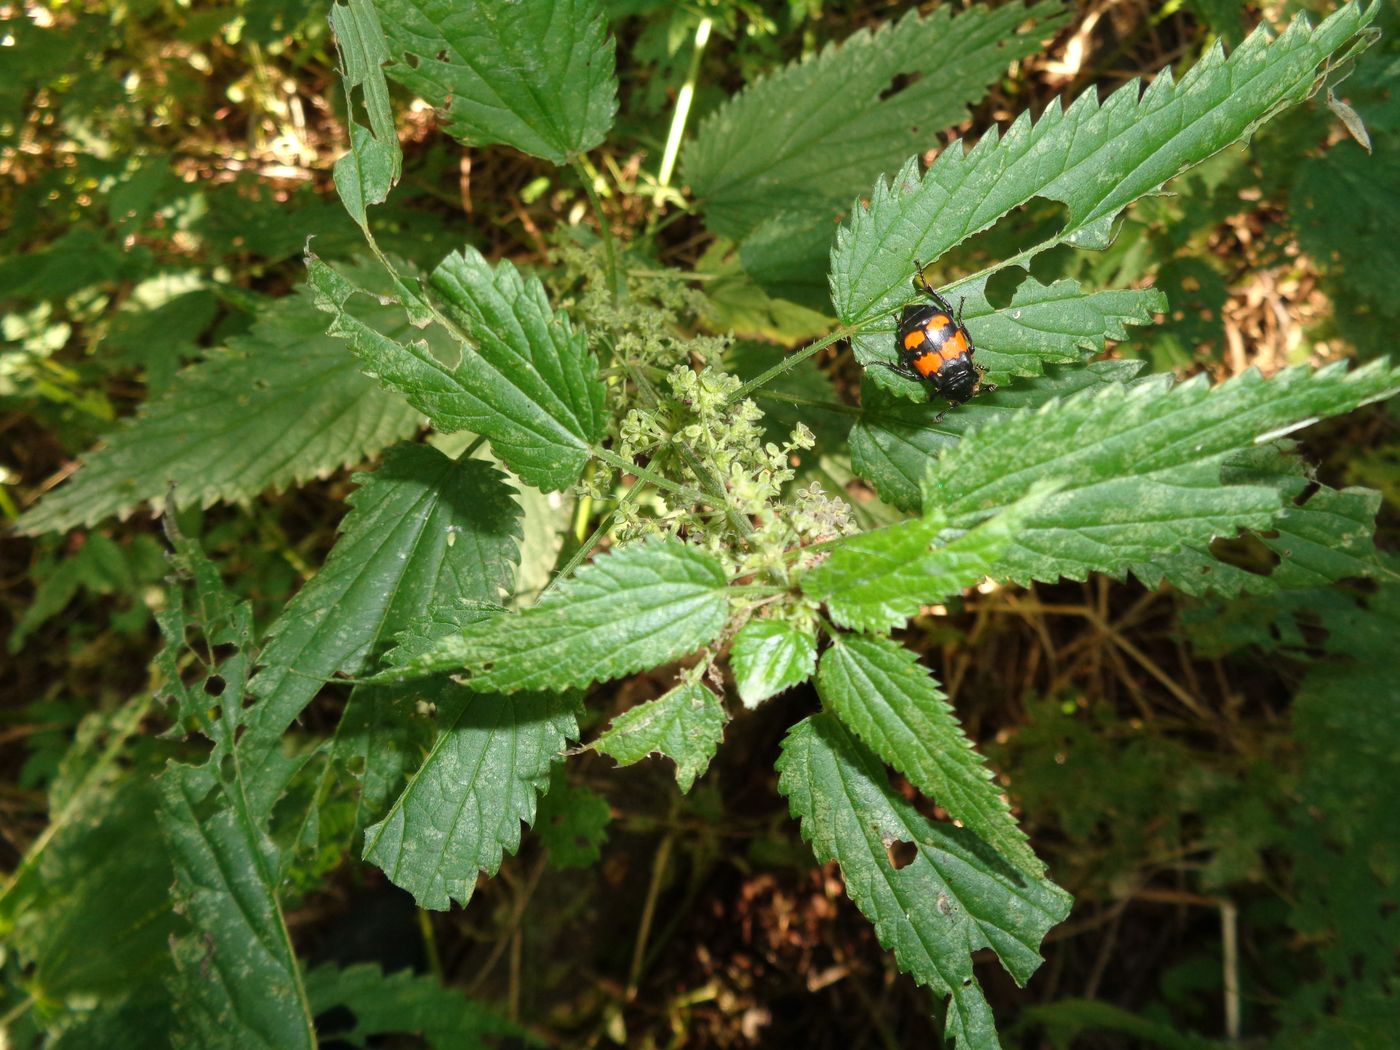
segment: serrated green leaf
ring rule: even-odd
[[[607,839],[607,827],[611,820],[611,809],[607,799],[587,787],[570,785],[562,762],[554,765],[550,788],[541,798],[534,831],[548,851],[550,867],[558,871],[589,867],[599,860],[602,845]]]
[[[616,717],[594,744],[597,750],[612,757],[622,766],[631,765],[656,752],[676,762],[676,777],[682,793],[688,792],[696,779],[705,772],[723,736],[727,716],[719,698],[700,682],[685,682],[661,697],[636,706]]]
[[[451,683],[439,681],[425,685],[438,709],[440,732],[432,750],[383,820],[366,830],[363,857],[383,869],[390,880],[413,895],[421,907],[440,910],[469,901],[480,873],[496,874],[504,852],[514,853],[521,840],[521,823],[534,821],[537,794],[549,785],[551,763],[560,758],[568,740],[578,736],[573,698],[543,694],[519,694],[509,697],[469,692]]]
[[[737,633],[731,646],[730,659],[740,697],[747,708],[753,708],[763,701],[785,690],[808,680],[816,669],[816,639],[813,633],[787,621],[773,620],[754,620],[747,624]]]
[[[912,403],[867,381],[862,385],[863,414],[849,434],[853,470],[873,484],[881,498],[904,510],[920,506],[921,488],[933,459],[954,446],[969,432],[1032,411],[1055,398],[1111,386],[1118,390],[1142,369],[1141,361],[1100,361],[1081,368],[1051,368],[1046,375],[983,393],[936,424],[933,419],[946,408],[931,402]]]
[[[788,733],[779,762],[779,785],[819,861],[838,861],[850,896],[874,926],[881,945],[893,951],[900,968],[941,996],[952,995],[945,1028],[962,1050],[999,1049],[990,1009],[972,971],[972,952],[990,946],[1019,985],[1024,984],[1041,962],[1037,949],[1046,932],[1069,913],[1071,898],[1047,880],[1030,878],[1007,865],[969,830],[931,822],[892,788],[883,765],[830,714],[805,718]],[[913,848],[913,859],[896,869],[888,852],[898,844]]]
[[[1313,588],[1345,579],[1385,575],[1373,542],[1375,518],[1381,504],[1381,494],[1366,489],[1352,488],[1339,491],[1322,485],[1308,496],[1305,492],[1311,482],[1305,462],[1272,447],[1262,447],[1245,456],[1235,457],[1226,464],[1226,480],[1232,483],[1263,484],[1276,488],[1285,500],[1283,512],[1258,540],[1277,557],[1277,564],[1240,566],[1217,559],[1208,548],[1188,546],[1157,558],[1147,565],[1133,566],[1134,575],[1149,582],[1164,579],[1186,593],[1199,596],[1210,591],[1225,595],[1264,594]]]
[[[239,749],[250,655],[252,617],[248,603],[234,601],[199,546],[168,525],[178,576],[171,586],[169,606],[157,617],[166,643],[155,663],[161,675],[161,695],[173,701],[179,725],[199,730],[212,744],[206,763],[196,766],[171,762],[159,779],[159,818],[176,874],[176,896],[193,931],[171,942],[176,969],[176,1046],[228,1048],[314,1048],[313,1023],[277,895],[279,854],[266,831],[267,811],[251,810]],[[197,628],[204,636],[206,652],[229,651],[227,657],[192,674],[182,666],[190,643],[186,636]],[[179,584],[188,580],[188,597]]]
[[[1150,324],[1154,313],[1167,309],[1166,297],[1157,289],[1126,289],[1086,292],[1076,280],[1063,279],[1046,286],[1030,275],[1017,287],[1006,307],[993,307],[986,297],[986,277],[958,285],[951,301],[961,312],[975,346],[977,363],[987,369],[989,382],[1004,383],[1009,376],[1028,377],[1045,375],[1045,365],[1082,362],[1105,349],[1105,339],[1123,340],[1128,337],[1127,325]],[[894,316],[853,338],[852,345],[857,359],[863,363],[897,361]],[[928,399],[928,385],[897,376],[887,369],[875,368],[867,373],[878,384],[920,402]]]
[[[724,568],[708,553],[669,538],[635,543],[599,557],[548,593],[539,604],[519,612],[505,613],[442,639],[380,676],[388,680],[449,671],[473,689],[506,692],[583,686],[663,665],[711,643],[725,626],[728,609]]]
[[[910,159],[892,181],[878,181],[867,207],[855,207],[839,233],[832,257],[832,295],[841,321],[859,328],[881,319],[914,298],[911,280],[914,259],[928,263],[1036,196],[1066,204],[1069,218],[1057,235],[1034,250],[1061,242],[1092,249],[1108,245],[1115,216],[1132,201],[1156,191],[1169,179],[1250,133],[1282,108],[1305,98],[1317,82],[1319,69],[1340,53],[1369,44],[1363,32],[1377,8],[1346,4],[1314,30],[1300,15],[1276,41],[1261,27],[1227,58],[1217,44],[1178,82],[1164,72],[1144,90],[1133,81],[1101,103],[1092,89],[1065,108],[1054,104],[1034,123],[1025,113],[1002,134],[992,130],[968,153],[958,142],[944,150],[921,178],[916,157]]]
[[[357,462],[416,432],[423,422],[421,414],[362,375],[340,340],[324,334],[324,320],[305,287],[295,295],[272,301],[260,312],[251,330],[180,373],[171,389],[107,437],[105,445],[85,455],[75,475],[20,518],[19,527],[30,534],[91,525],[111,515],[125,515],[144,501],[160,507],[172,482],[182,503],[209,505],[219,501],[246,502],[265,490],[303,482]],[[357,323],[392,336],[408,328],[399,310],[386,309],[367,297],[356,305]],[[384,282],[376,269],[357,265],[351,272],[374,288]]]
[[[431,977],[406,970],[385,975],[377,965],[362,964],[341,968],[326,964],[306,973],[306,989],[315,1013],[327,1022],[321,1034],[324,1042],[357,1047],[382,1046],[380,1037],[399,1034],[418,1037],[433,1050],[475,1050],[485,1045],[484,1038],[492,1036],[526,1037],[521,1029],[482,1004],[465,997],[457,989],[442,986]],[[347,1029],[334,1024],[348,1012],[354,1025]]]
[[[446,432],[465,430],[488,437],[495,455],[527,483],[546,490],[564,489],[578,479],[602,430],[604,390],[584,334],[573,330],[566,316],[553,312],[538,278],[524,279],[508,260],[493,267],[472,247],[444,258],[429,282],[445,316],[471,345],[460,341],[460,360],[452,368],[442,364],[423,341],[400,342],[371,329],[346,311],[347,304],[363,290],[309,253],[306,262],[319,307],[334,317],[329,332],[346,339],[366,370],[426,414],[436,429]]]
[[[1347,373],[1344,362],[1315,371],[1305,367],[1285,370],[1267,380],[1252,370],[1212,389],[1203,376],[1164,391],[1156,384],[1080,394],[978,431],[944,453],[932,467],[930,490],[955,527],[969,527],[1014,502],[1036,481],[1058,479],[1065,487],[1047,498],[1014,535],[999,570],[1014,581],[1084,579],[1089,572],[1122,573],[1190,545],[1199,547],[1244,528],[1267,529],[1284,512],[1278,484],[1233,483],[1221,473],[1226,460],[1324,418],[1394,394],[1400,387],[1400,370],[1377,361]]]
[[[424,691],[419,682],[396,685],[359,685],[352,691],[332,742],[332,761],[355,779],[355,805],[348,832],[349,841],[355,841],[365,828],[383,815],[403,788],[407,778],[423,755],[431,748],[434,738],[431,723],[420,715],[418,709]]]
[[[295,956],[274,889],[277,862],[272,842],[223,794],[213,770],[173,764],[160,779],[162,802],[159,816],[175,862],[178,894],[197,933],[175,940],[173,949],[178,972],[176,1007],[180,1031],[179,1046],[214,1048],[267,1048],[271,1050],[315,1046],[314,1031]]]
[[[428,4],[407,0],[375,0],[393,60],[386,70],[389,76],[444,112],[448,133],[467,145],[504,144],[562,166],[601,143],[617,110],[617,89],[613,43],[597,0],[526,0],[505,4],[483,0]]]
[[[389,59],[388,46],[371,0],[349,0],[332,4],[330,18],[342,64],[342,77],[348,97],[353,100],[355,88],[360,88],[362,104],[370,121],[368,129],[350,118],[351,149],[334,165],[334,181],[342,201],[353,219],[362,227],[367,227],[366,206],[384,202],[401,174],[402,154],[395,130],[388,90],[382,67]]]
[[[704,207],[709,229],[740,239],[777,211],[801,215],[819,210],[830,215],[868,187],[871,179],[933,140],[942,129],[968,118],[968,105],[980,98],[1013,61],[1038,51],[1041,43],[1063,20],[1058,2],[1031,5],[1009,4],[996,10],[980,7],[955,15],[945,6],[923,17],[912,11],[896,23],[860,30],[842,42],[754,82],[707,118],[683,156],[683,173]],[[901,75],[917,75],[916,80],[891,92]],[[1032,32],[1017,32],[1031,18],[1039,22]]]
[[[151,537],[137,534],[126,547],[96,531],[85,536],[82,546],[75,552],[63,558],[46,571],[30,570],[37,587],[8,639],[7,648],[11,654],[19,652],[28,636],[63,610],[81,590],[93,595],[119,594],[131,599],[140,599],[147,587],[157,583],[164,577],[167,566],[160,546]]]
[[[942,601],[995,573],[1001,556],[1032,510],[1042,503],[1047,491],[1033,491],[1004,513],[933,548],[933,544],[949,525],[946,516],[935,507],[919,518],[863,533],[840,542],[827,559],[802,576],[801,585],[805,594],[825,603],[837,625],[861,631],[885,633],[904,624],[924,606]]]
[[[173,878],[170,859],[151,816],[160,804],[148,763],[121,776],[113,759],[121,745],[95,738],[86,724],[72,747],[107,751],[108,769],[86,778],[82,790],[65,803],[51,796],[52,822],[39,846],[40,856],[28,855],[0,897],[0,937],[24,965],[29,994],[46,1003],[118,1002],[130,997],[146,1003],[170,973],[169,940],[178,928],[169,904],[169,886]],[[101,721],[103,730],[110,728],[105,715],[93,714],[85,722]],[[122,908],[112,908],[114,898],[123,901]],[[142,702],[136,714],[149,710]]]
[[[1297,691],[1291,711],[1293,731],[1303,762],[1288,844],[1293,859],[1295,892],[1288,922],[1315,947],[1321,967],[1317,978],[1302,985],[1281,1012],[1289,1024],[1282,1045],[1299,1047],[1362,1046],[1392,1029],[1395,1015],[1393,946],[1400,935],[1400,913],[1395,908],[1395,872],[1400,869],[1400,844],[1393,833],[1393,809],[1387,804],[1358,804],[1358,800],[1390,800],[1400,792],[1400,679],[1395,658],[1395,640],[1400,631],[1400,587],[1387,582],[1363,598],[1338,601],[1320,615],[1332,658],[1315,665]],[[1400,569],[1394,558],[1388,558],[1387,570]]]
[[[824,705],[880,757],[1023,872],[1039,879],[1046,870],[1029,846],[989,770],[964,733],[950,704],[931,674],[919,664],[914,653],[887,638],[839,635],[822,656],[816,687]]]
[[[391,450],[376,473],[356,476],[361,486],[349,499],[350,509],[325,565],[288,604],[269,631],[250,690],[258,699],[248,712],[242,752],[252,783],[251,798],[255,806],[269,805],[285,785],[285,776],[272,773],[272,766],[283,762],[281,737],[330,676],[339,673],[357,675],[371,668],[393,637],[429,609],[462,599],[500,601],[514,573],[520,534],[518,506],[503,474],[481,460],[451,460],[427,445],[404,445]]]

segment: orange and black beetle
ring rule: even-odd
[[[961,322],[961,308],[955,313],[951,305],[927,283],[919,264],[914,283],[933,302],[906,306],[899,318],[896,347],[900,364],[879,363],[906,378],[928,382],[935,392],[955,407],[968,400],[978,392],[985,370],[973,362],[974,347],[968,332]],[[996,390],[996,385],[988,384],[980,388],[990,391]],[[940,413],[935,422],[944,418]]]

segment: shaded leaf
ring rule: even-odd
[[[176,1006],[179,1031],[177,1046],[282,1050],[315,1046],[315,1036],[294,953],[275,892],[277,861],[270,839],[226,798],[210,768],[173,765],[160,780],[162,799],[160,818],[175,862],[177,893],[196,932],[173,942],[178,976]]]
[[[407,445],[392,449],[376,472],[357,476],[361,487],[348,499],[351,507],[325,565],[292,599],[270,629],[250,690],[259,700],[249,711],[241,750],[253,781],[251,797],[256,805],[269,805],[286,783],[270,770],[284,759],[280,743],[284,733],[331,675],[358,675],[371,668],[395,635],[428,610],[460,599],[499,600],[511,582],[518,554],[519,510],[503,474],[481,460],[451,460],[427,445]]]
[[[1018,868],[1036,878],[1044,875],[1045,867],[1030,848],[982,756],[974,750],[945,695],[912,651],[886,638],[840,635],[823,655],[816,686],[824,704],[876,754]]]
[[[1060,3],[1009,4],[995,10],[979,7],[957,15],[944,6],[923,17],[912,11],[895,23],[858,31],[844,41],[754,82],[705,119],[683,155],[683,172],[705,210],[706,225],[716,233],[741,239],[777,211],[801,215],[821,211],[832,215],[869,186],[870,180],[936,139],[937,133],[968,118],[968,109],[1013,62],[1034,52],[1063,20]],[[1038,22],[1033,32],[1016,31],[1031,18]],[[900,85],[900,76],[913,76],[910,84]]]
[[[549,865],[557,871],[589,867],[599,859],[602,845],[607,839],[607,827],[611,820],[611,810],[607,799],[587,787],[573,785],[568,782],[564,765],[561,761],[553,767],[552,781],[548,791],[542,796],[534,829],[541,842],[549,852]]]
[[[801,721],[788,733],[779,762],[780,786],[819,862],[838,861],[849,895],[874,926],[881,945],[893,951],[900,968],[941,996],[952,995],[944,1028],[962,1050],[992,1050],[999,1047],[990,1010],[972,969],[972,952],[991,947],[1018,984],[1024,984],[1041,962],[1037,948],[1048,929],[1069,914],[1071,898],[1047,880],[1029,878],[1003,862],[969,830],[929,821],[891,787],[884,766],[831,715],[825,713]],[[913,859],[897,868],[888,851],[897,846],[912,847]]]
[[[524,693],[509,697],[472,692],[439,680],[424,687],[438,707],[439,735],[430,753],[383,820],[366,829],[363,858],[380,867],[393,882],[413,895],[421,907],[440,910],[469,901],[480,873],[496,874],[504,852],[514,853],[520,843],[522,822],[534,823],[537,795],[549,785],[550,767],[578,732],[572,697]]]
[[[305,975],[307,994],[318,1017],[341,1018],[347,1011],[353,1019],[353,1027],[345,1028],[328,1021],[321,1034],[325,1042],[364,1048],[383,1044],[376,1037],[398,1034],[418,1036],[433,1050],[477,1050],[488,1036],[524,1037],[522,1030],[484,1005],[464,996],[457,989],[441,986],[432,977],[405,971],[385,975],[376,964],[359,964],[342,969],[332,965],[319,966]]]

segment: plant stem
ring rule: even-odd
[[[633,475],[663,490],[682,497],[695,503],[705,503],[710,502],[706,496],[694,490],[676,483],[654,472],[631,461],[619,456],[607,449],[594,447],[591,451],[596,458],[620,470]]]
[[[443,981],[443,971],[430,916],[426,910],[420,907],[417,911],[417,918],[429,972],[439,981]]]
[[[788,356],[777,364],[745,383],[728,399],[728,403],[732,404],[748,396],[751,392],[810,358],[823,349],[853,334],[855,329],[841,326],[829,335]]]
[[[572,163],[589,199],[600,233],[608,275],[611,297],[615,304],[619,299],[619,275],[616,251],[611,230],[596,190],[594,176],[583,163],[582,158],[576,158]]]
[[[782,403],[794,406],[808,407],[828,412],[856,416],[864,415],[861,408],[837,402],[803,397],[782,392],[756,390],[750,396],[758,399]]]
[[[675,833],[668,833],[662,840],[653,861],[652,875],[644,903],[630,966],[625,998],[629,1002],[635,998],[645,956],[645,951],[664,877],[675,839]]]
[[[669,187],[694,95],[701,59],[712,30],[712,18],[704,17],[697,26],[686,79],[679,92],[658,175],[658,188],[655,203],[659,207],[665,189]]]
[[[622,507],[641,494],[642,486],[638,485],[631,488],[621,497],[616,506],[607,513],[592,533],[578,548],[563,567],[552,577],[547,582],[535,599],[537,604],[558,581],[571,575],[603,538],[617,513]]]

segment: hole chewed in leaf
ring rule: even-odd
[[[1235,537],[1218,537],[1210,542],[1210,553],[1218,560],[1246,572],[1266,577],[1272,574],[1282,560],[1280,555],[1265,545],[1260,538],[1252,533],[1242,533]]]
[[[901,870],[914,862],[918,855],[918,850],[915,844],[909,841],[895,840],[886,844],[886,852],[892,866],[896,871]]]
[[[920,80],[923,75],[921,71],[916,70],[911,72],[896,74],[879,94],[880,101],[889,100]]]

